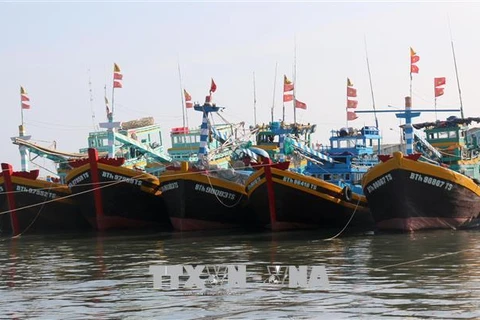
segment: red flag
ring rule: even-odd
[[[411,63],[415,63],[419,61],[420,57],[416,55],[412,56],[411,57]]]
[[[357,92],[355,88],[347,87],[347,97],[357,97]]]
[[[444,93],[444,88],[437,87],[436,89],[435,87],[435,97],[438,97],[443,95]]]
[[[412,64],[411,67],[411,71],[409,72],[414,73],[418,73],[419,71],[419,70],[418,66]]]
[[[123,75],[119,67],[115,62],[114,65],[114,70],[113,79],[114,79],[113,83],[113,87],[116,88],[120,88],[124,87],[122,85]]]
[[[357,108],[358,102],[357,100],[351,100],[347,99],[347,108]]]
[[[303,109],[307,109],[307,107],[306,103],[302,102],[298,100],[295,100],[295,107],[298,108]]]
[[[294,85],[286,76],[285,74],[284,76],[284,92],[288,92],[293,90],[294,89]]]
[[[212,93],[216,91],[217,87],[212,77],[211,82],[210,94],[211,93]]]
[[[348,111],[347,114],[347,120],[350,121],[357,119],[358,117],[355,112]]]
[[[24,109],[30,109],[30,100],[28,95],[26,91],[23,86],[20,87],[21,101],[21,108]]]
[[[446,83],[446,78],[444,77],[437,77],[439,78],[434,78],[434,86],[437,87],[443,85],[447,84]]]
[[[283,98],[283,102],[286,102],[293,101],[293,95],[291,94],[284,94]]]

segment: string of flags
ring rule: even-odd
[[[21,109],[30,109],[30,99],[27,93],[27,92],[23,86],[20,87],[21,105]]]
[[[410,47],[410,75],[413,73],[419,73],[419,67],[414,63],[417,63],[420,59],[420,58],[413,49],[414,48]]]
[[[444,89],[446,88],[442,87],[446,84],[446,78],[444,77],[436,77],[438,78],[434,78],[434,92],[435,98],[436,98],[443,95],[444,93]]]
[[[283,102],[287,102],[294,101],[294,104],[295,108],[303,109],[307,109],[307,104],[297,99],[294,99],[293,91],[294,89],[294,85],[292,81],[288,79],[286,75],[284,75],[284,79],[283,98]]]
[[[113,83],[113,87],[116,88],[122,88],[123,86],[123,82],[122,84],[123,78],[123,74],[122,74],[119,66],[115,63],[114,64]]]
[[[347,78],[347,104],[346,108],[347,112],[347,121],[351,121],[357,119],[358,117],[354,110],[358,105],[358,100],[348,99],[351,98],[357,97],[357,92],[356,88],[353,87],[353,84],[349,78]]]
[[[291,80],[288,79],[286,75],[284,75],[284,81],[283,98],[283,102],[286,102],[293,101],[293,95],[294,85]]]
[[[185,106],[187,108],[192,108],[193,106],[193,104],[191,96],[184,88],[183,92],[184,90]]]

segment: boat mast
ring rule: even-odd
[[[364,37],[365,47],[366,61],[369,78],[370,89],[372,98],[372,104],[374,112],[375,122],[377,129],[379,128],[378,120],[376,112],[376,108],[374,94],[373,88],[372,79],[369,62],[367,47],[367,44],[366,37]]]
[[[294,56],[293,75],[293,84],[294,82],[293,91],[293,100],[294,118],[294,124],[296,124],[296,96],[295,94],[297,85],[296,78],[296,35],[294,38]]]
[[[88,69],[88,73],[89,79],[88,83],[89,85],[89,92],[90,98],[89,96],[91,110],[92,116],[92,120],[93,130],[96,131],[95,120],[95,114],[93,104],[93,94],[91,78],[90,69]]]
[[[271,122],[275,121],[274,120],[274,110],[275,102],[276,84],[277,72],[278,62],[276,62],[275,69],[274,79],[273,92],[273,98],[271,110]],[[283,112],[283,122],[284,120],[284,110]]]
[[[255,127],[257,123],[256,114],[256,94],[255,77],[255,72],[253,72],[253,98],[254,116],[254,123]]]
[[[457,66],[455,53],[453,40],[451,28],[450,23],[450,19],[448,19],[451,42],[451,45],[454,63],[455,71],[456,78],[458,91],[459,95],[460,106],[461,118],[464,118],[463,107],[461,92],[460,84],[458,75],[458,71]]]
[[[177,63],[178,67],[179,79],[181,98],[182,106],[182,111],[183,127],[185,127],[187,123],[187,127],[188,125],[188,119],[186,122],[186,114],[184,108],[185,110],[184,94],[183,90],[181,72],[180,68],[180,64],[179,62]]]

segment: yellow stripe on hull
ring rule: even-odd
[[[362,186],[365,186],[379,177],[391,171],[398,169],[402,169],[407,170],[421,174],[425,174],[446,180],[450,182],[464,187],[470,190],[480,196],[480,187],[469,178],[450,169],[424,162],[411,160],[404,157],[401,152],[394,152],[393,158],[385,162],[378,164],[369,170],[364,176],[362,182]]]

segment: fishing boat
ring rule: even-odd
[[[3,212],[0,216],[1,234],[10,234],[17,235],[27,233],[40,233],[45,232],[58,233],[87,230],[90,226],[80,213],[72,196],[70,189],[58,178],[53,177],[41,178],[39,169],[29,170],[26,157],[22,162],[22,171],[14,171],[10,164],[2,163],[2,172],[0,176],[0,207]],[[23,151],[27,154],[27,149],[22,146]]]
[[[74,199],[71,198],[71,192],[68,187],[57,180],[49,181],[39,178],[39,169],[28,171],[29,170],[14,171],[11,165],[6,163],[2,163],[2,172],[0,175],[0,207],[2,211],[0,215],[0,234],[8,234],[17,235],[26,233],[57,232],[63,232],[87,230],[89,226],[87,222],[76,208]]]
[[[453,116],[443,121],[430,122],[411,125],[411,117],[420,114],[411,110],[410,97],[406,98],[406,111],[407,121],[404,129],[407,142],[406,154],[399,152],[380,156],[381,162],[370,170],[364,177],[362,185],[378,230],[389,230],[407,232],[425,229],[457,229],[475,224],[480,212],[480,156],[480,148],[476,136],[469,133],[469,125],[473,122],[480,122],[480,118],[457,118]],[[420,134],[419,129],[424,129],[425,137]]]
[[[172,135],[172,147],[169,151],[173,158],[182,160],[179,165],[168,166],[165,172],[160,176],[160,188],[167,207],[170,220],[175,230],[180,231],[188,231],[237,228],[250,225],[249,212],[244,210],[247,199],[244,186],[244,182],[249,173],[229,168],[231,160],[230,156],[236,147],[232,146],[222,148],[229,140],[218,127],[212,126],[209,119],[209,114],[216,113],[223,108],[212,102],[212,90],[202,105],[196,103],[193,107],[195,111],[202,112],[202,123],[199,131],[179,130],[178,136]],[[196,155],[186,153],[181,150],[196,150]]]
[[[114,122],[112,112],[108,116],[109,122],[99,124],[107,131],[97,131],[89,133],[88,142],[89,148],[81,149],[80,153],[88,153],[88,158],[73,160],[68,163],[71,169],[66,176],[66,182],[76,198],[81,211],[94,228],[101,231],[113,229],[164,228],[171,228],[159,187],[159,181],[157,176],[171,161],[170,157],[164,151],[162,141],[161,127],[150,117],[124,122]]]
[[[381,138],[377,127],[365,127],[360,130],[344,129],[333,131],[330,140],[330,146],[316,150],[292,136],[287,136],[284,140],[284,154],[294,153],[307,160],[307,164],[304,168],[290,169],[286,166],[281,168],[270,160],[266,161],[264,166],[250,176],[246,183],[246,188],[249,199],[249,206],[256,212],[256,217],[262,225],[276,231],[292,229],[327,228],[342,228],[350,222],[350,228],[360,230],[369,229],[374,225],[365,198],[362,194],[360,182],[363,174],[376,163],[374,156],[374,141],[378,144]]]
[[[49,148],[39,146],[33,141],[31,136],[26,134],[26,129],[23,119],[23,111],[30,108],[30,100],[25,89],[21,87],[20,91],[21,99],[21,116],[22,122],[19,128],[19,135],[11,138],[13,143],[19,146],[21,165],[21,171],[14,171],[12,164],[2,163],[2,171],[0,175],[0,228],[0,234],[7,234],[16,236],[27,233],[40,233],[44,232],[57,233],[86,230],[90,227],[79,211],[69,189],[65,184],[61,177],[40,177],[40,169],[29,170],[29,164],[34,161],[30,158],[30,153],[55,162],[64,162],[72,157],[77,157],[81,155],[50,152]]]

